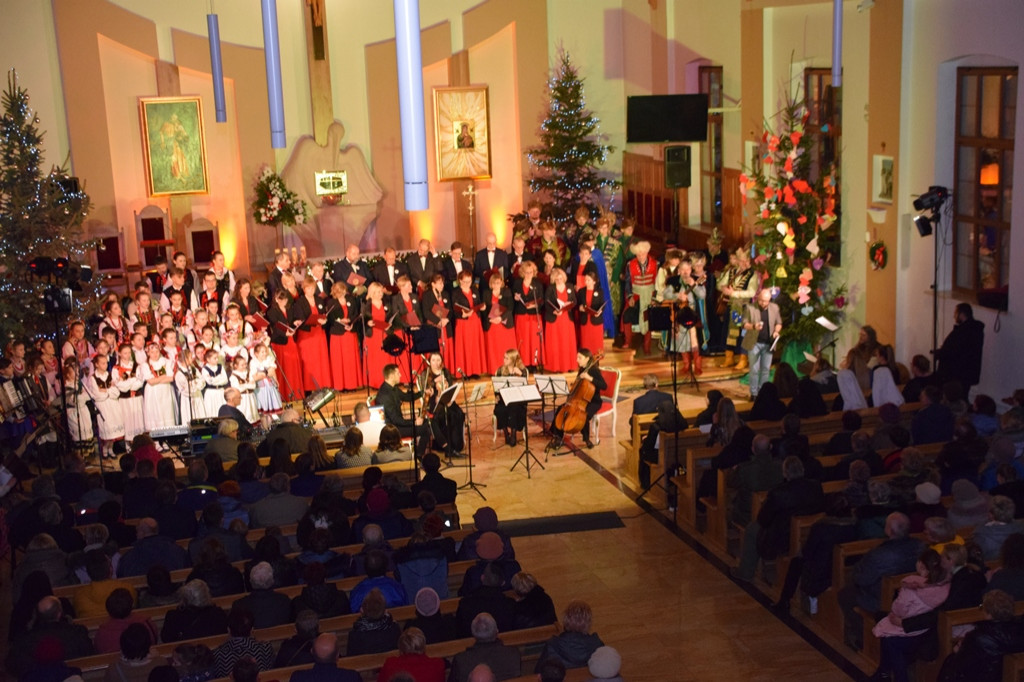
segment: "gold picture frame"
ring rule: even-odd
[[[433,88],[435,115],[435,142],[438,180],[443,181],[487,179],[491,177],[488,90],[487,86],[459,86],[455,87],[437,87]]]
[[[140,97],[139,102],[144,156],[149,196],[159,196],[190,194],[207,194],[209,187],[201,98],[197,96],[179,96],[175,97]]]

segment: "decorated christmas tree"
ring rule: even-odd
[[[586,109],[583,82],[567,53],[561,52],[559,65],[547,82],[550,96],[546,115],[542,123],[540,134],[540,145],[526,150],[533,172],[529,182],[531,191],[547,195],[550,199],[556,219],[566,219],[580,206],[588,206],[596,216],[602,189],[614,190],[620,183],[598,171],[614,148],[601,142],[602,136],[599,132],[599,119]]]
[[[809,115],[803,104],[790,101],[778,116],[777,132],[767,126],[760,143],[760,168],[748,169],[740,178],[744,204],[756,214],[753,264],[764,280],[764,285],[772,287],[783,318],[782,342],[803,341],[816,349],[827,329],[816,321],[820,316],[839,326],[844,314],[846,291],[845,284],[833,282],[835,271],[830,265],[839,231],[835,206],[837,183],[836,168],[823,169],[817,179],[811,179],[812,139],[804,134]]]
[[[97,299],[97,282],[80,282],[78,265],[86,261],[86,252],[92,246],[83,239],[82,225],[90,206],[89,197],[68,181],[66,169],[55,167],[44,173],[42,138],[38,119],[30,107],[28,93],[18,85],[16,74],[11,70],[2,99],[3,113],[0,123],[0,343],[6,345],[11,339],[53,334],[54,317],[46,312],[43,293],[57,289],[74,289],[72,315],[81,316]]]

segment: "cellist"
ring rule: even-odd
[[[550,430],[553,437],[544,451],[555,450],[561,447],[568,432],[575,433],[574,429],[563,429],[560,425],[564,424],[564,416],[560,419],[563,412],[569,409],[577,409],[579,405],[574,405],[573,399],[578,393],[577,389],[582,381],[590,382],[594,389],[592,396],[585,406],[585,418],[581,431],[584,443],[588,449],[593,448],[593,444],[590,437],[590,426],[592,418],[600,408],[601,402],[601,391],[608,387],[603,375],[598,368],[591,351],[585,348],[580,348],[577,353],[576,357],[578,368],[575,381],[566,402],[556,411]]]

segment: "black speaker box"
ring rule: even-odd
[[[691,184],[691,147],[685,145],[667,146],[664,151],[665,182],[666,188],[688,188]]]

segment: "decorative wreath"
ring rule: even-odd
[[[875,270],[885,269],[888,261],[888,249],[883,241],[876,241],[869,246],[869,255],[872,267]]]

